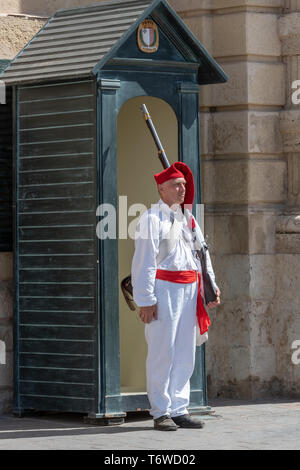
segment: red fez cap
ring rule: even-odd
[[[186,188],[185,199],[183,205],[192,205],[194,200],[195,193],[194,180],[193,175],[189,167],[185,163],[181,162],[175,162],[171,166],[159,173],[154,175],[157,184],[161,184],[171,179],[181,178],[185,178],[186,182]]]

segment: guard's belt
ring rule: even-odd
[[[176,283],[187,284],[196,282],[198,283],[197,302],[197,317],[200,331],[201,335],[208,331],[208,327],[209,327],[211,323],[208,315],[204,306],[203,300],[201,294],[201,279],[200,274],[196,271],[173,271],[157,269],[156,274],[157,279]]]

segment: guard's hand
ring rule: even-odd
[[[220,298],[221,292],[218,288],[216,292],[217,296],[217,300],[213,302],[209,302],[207,305],[208,308],[213,308],[217,307],[220,303]]]
[[[154,317],[154,319],[157,319],[157,304],[156,304],[152,306],[141,307],[139,311],[139,315],[141,319],[144,323],[150,323]]]

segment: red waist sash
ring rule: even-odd
[[[162,270],[158,269],[156,273],[156,278],[162,280],[177,283],[187,284],[190,283],[198,282],[197,305],[197,317],[201,335],[208,331],[208,327],[209,327],[211,323],[208,315],[204,306],[201,294],[201,280],[200,273],[193,271],[174,271]]]

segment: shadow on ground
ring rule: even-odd
[[[97,425],[85,423],[84,420],[85,415],[77,413],[41,412],[27,412],[22,418],[11,415],[0,416],[0,441],[4,439],[29,438],[57,436],[79,436],[77,435],[116,434],[152,430],[152,419],[149,413],[128,413],[125,422],[126,426],[118,425],[110,425],[110,426],[98,424]],[[149,422],[148,427],[145,423],[145,420]],[[130,426],[130,423],[135,424],[134,426]]]
[[[153,431],[152,417],[146,412],[133,412],[127,413],[124,425],[111,425],[91,424],[84,422],[85,415],[77,413],[41,412],[28,412],[22,418],[12,415],[4,415],[0,416],[0,441],[7,439],[30,438],[75,436],[100,435],[112,435],[144,431]],[[251,401],[247,400],[219,399],[210,400],[209,405],[214,411],[213,415],[201,415],[201,419],[206,420],[223,419],[223,416],[219,415],[218,411],[224,411],[223,407],[241,407],[245,406],[249,409],[252,405],[271,405],[278,404],[282,407],[295,408],[299,412],[300,402],[292,399],[275,398]]]

